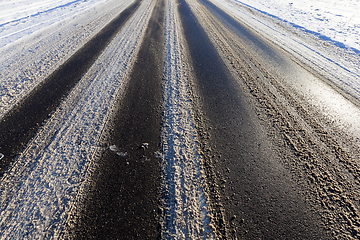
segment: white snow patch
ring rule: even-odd
[[[119,148],[115,145],[111,145],[110,147],[109,145],[109,150],[114,152],[118,155],[122,157],[124,157],[128,155],[128,153],[126,152],[122,152],[120,148]]]
[[[189,97],[189,92],[183,59],[184,50],[180,40],[181,38],[181,25],[174,0],[166,0],[166,7],[165,30],[165,54],[163,92],[164,106],[165,111],[163,116],[164,120],[162,132],[162,154],[158,153],[156,154],[162,157],[162,175],[163,206],[164,214],[162,222],[162,226],[161,239],[214,239],[213,233],[209,226],[210,222],[204,191],[204,181],[203,177],[200,173],[201,165],[200,166],[201,157],[198,151],[197,136],[193,118],[192,107]]]

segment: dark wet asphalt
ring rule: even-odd
[[[162,91],[161,86],[163,69],[164,17],[164,0],[158,0],[150,21],[136,62],[132,71],[127,89],[124,98],[119,100],[118,112],[112,121],[113,126],[109,134],[108,145],[117,145],[122,152],[126,152],[128,156],[122,157],[111,151],[104,151],[99,163],[99,173],[92,179],[95,183],[87,197],[84,208],[79,224],[74,231],[75,239],[157,239],[160,235],[159,213],[160,191],[160,170],[159,159],[153,154],[159,150],[162,112]]]
[[[232,76],[204,31],[199,24],[184,0],[179,0],[180,4],[179,9],[196,76],[195,83],[198,89],[202,105],[202,110],[208,120],[210,131],[210,143],[212,150],[212,156],[219,157],[219,162],[215,167],[216,171],[227,180],[223,193],[223,202],[225,209],[225,218],[230,225],[228,237],[244,239],[322,239],[325,235],[310,208],[305,204],[305,200],[297,192],[298,188],[291,179],[290,175],[281,165],[267,138],[266,134],[263,130],[255,113],[252,109],[243,90]],[[254,36],[224,13],[217,9],[210,3],[204,0],[205,6],[216,12],[216,16],[221,16],[220,20],[225,21],[237,31],[239,37],[250,38]],[[256,40],[257,44],[262,45],[263,51],[274,51],[260,41]]]
[[[260,55],[264,57],[271,57],[271,61],[276,62],[278,66],[285,64],[284,57],[281,52],[269,45],[269,43],[263,39],[256,33],[251,30],[246,26],[240,23],[233,18],[222,11],[209,1],[205,0],[199,0],[219,21],[227,26],[227,28],[237,35],[242,44],[246,44],[247,48],[253,52],[257,52]]]

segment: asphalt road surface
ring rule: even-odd
[[[210,0],[136,0],[118,8],[117,15],[25,96],[2,117],[0,123],[0,168],[1,172],[0,199],[0,239],[360,239],[359,189],[360,183],[359,147],[351,140],[355,133],[335,128],[299,91],[303,85],[321,89],[322,96],[339,96],[351,106],[360,106],[357,99],[344,93],[311,67],[303,63],[275,43],[269,40]],[[321,105],[326,111],[331,111],[325,100]]]

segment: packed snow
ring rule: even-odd
[[[161,239],[214,239],[214,234],[211,229],[207,202],[204,191],[205,187],[201,164],[202,158],[199,152],[198,137],[196,133],[194,115],[190,95],[187,72],[185,61],[185,56],[186,52],[183,45],[180,24],[180,18],[175,8],[176,0],[168,0],[166,3],[165,28],[165,44],[163,93],[164,107],[162,132],[161,136],[162,160],[162,195],[164,196],[162,200],[164,213],[161,223],[162,234]]]
[[[360,1],[356,0],[295,0],[231,0],[237,3],[243,4],[253,9],[290,23],[314,34],[333,41],[337,45],[356,49],[360,52]],[[23,37],[67,18],[73,17],[77,14],[87,9],[96,7],[98,5],[108,1],[109,0],[86,1],[88,0],[63,0],[54,2],[50,0],[35,1],[35,0],[5,0],[0,2],[0,48]]]
[[[211,0],[219,5],[229,8],[245,22],[284,47],[291,52],[302,56],[303,60],[321,71],[338,86],[356,98],[360,100],[360,84],[358,80],[360,76],[359,64],[360,52],[360,16],[359,11],[360,1],[356,0],[296,0]],[[98,0],[94,1],[80,0],[66,0],[56,1],[44,0],[40,1],[30,0],[2,0],[0,6],[0,117],[4,114],[20,99],[35,87],[48,74],[67,58],[63,58],[57,63],[51,59],[47,62],[47,58],[59,57],[58,54],[67,55],[72,53],[95,33],[99,29],[80,28],[71,24],[88,14],[89,21],[100,7],[106,5],[111,0]],[[61,42],[55,43],[55,39],[64,39],[63,34],[75,34],[68,31],[76,31],[77,37],[81,42],[75,44],[76,40],[72,39],[71,52],[66,49],[53,49],[44,55],[40,54],[42,46],[53,41],[55,45],[60,46]],[[306,36],[308,40],[300,39],[299,35]],[[48,37],[48,43],[41,42]],[[83,21],[83,27],[89,22]],[[308,54],[309,50],[313,54]],[[31,66],[27,62],[32,62]]]

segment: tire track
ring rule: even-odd
[[[64,236],[65,223],[70,222],[72,214],[77,211],[87,185],[99,156],[98,152],[109,151],[100,139],[110,115],[115,111],[113,106],[124,92],[128,81],[128,75],[131,70],[141,42],[144,37],[143,33],[147,25],[152,8],[151,1],[144,1],[116,37],[112,40],[69,94],[28,144],[16,161],[1,179],[0,190],[0,238],[22,239],[27,238],[60,238]]]
[[[285,112],[286,106],[290,105],[285,98],[278,99],[277,95],[268,90],[269,86],[267,82],[269,74],[240,43],[238,36],[229,30],[229,26],[215,18],[203,5],[191,2],[192,10],[205,30],[234,77],[237,81],[245,96],[251,96],[256,97],[251,102],[259,118],[265,126],[267,134],[277,147],[271,151],[282,157],[282,164],[291,171],[291,175],[284,172],[283,180],[288,174],[291,179],[295,175],[295,181],[304,176],[312,176],[312,174],[304,174],[301,165],[305,160],[290,160],[308,156],[313,152],[311,158],[324,163],[327,160],[321,160],[324,155],[318,155],[319,149],[315,152],[314,145],[306,145],[312,142],[308,136],[301,140],[307,129],[296,121],[301,121],[302,117],[294,116],[292,111]],[[302,196],[305,192],[307,197],[300,196],[296,197],[297,193],[285,189],[292,181],[282,184],[286,194],[280,198],[289,198],[288,205],[276,210],[276,204],[282,205],[282,199],[277,203],[273,194],[278,191],[276,188],[268,192],[268,196],[258,195],[255,201],[261,204],[261,198],[271,198],[275,204],[268,204],[268,210],[263,209],[263,214],[269,214],[270,223],[277,222],[277,226],[270,227],[269,222],[261,222],[262,226],[256,227],[257,222],[262,221],[262,215],[248,223],[247,216],[252,214],[246,213],[246,204],[242,204],[244,218],[239,220],[228,218],[232,237],[251,238],[258,236],[266,237],[268,233],[272,231],[271,236],[288,237],[299,239],[306,238],[322,238],[329,239],[331,235],[339,237],[348,230],[342,229],[339,233],[339,226],[332,218],[337,214],[335,209],[322,214],[319,219],[311,211],[320,211],[317,200],[309,201],[314,193],[311,189],[317,189],[317,194],[326,192],[318,189],[337,189],[338,183],[349,190],[350,195],[338,202],[343,201],[343,207],[346,217],[338,218],[339,220],[350,219],[349,215],[354,217],[355,222],[351,221],[340,227],[350,226],[350,236],[355,233],[357,224],[355,205],[346,200],[351,196],[352,190],[349,183],[344,182],[339,173],[329,173],[328,169],[334,169],[338,171],[335,165],[324,168],[324,165],[317,165],[316,171],[320,177],[313,187],[294,187]],[[244,197],[231,196],[233,192],[237,194],[231,175],[232,170],[228,169],[223,173],[231,182],[225,186],[228,190],[222,193],[232,201],[224,208],[231,212],[231,204],[237,205],[243,201]],[[300,203],[303,212],[291,213],[286,225],[293,225],[292,229],[299,227],[299,231],[287,230],[287,233],[281,233],[285,227],[281,221],[281,213],[294,202]],[[272,169],[267,169],[262,178],[265,182],[258,184],[266,186],[266,178],[271,178]],[[293,156],[287,155],[287,147],[296,152]],[[251,183],[256,188],[256,178],[252,178]],[[270,214],[266,212],[270,209],[278,212]],[[299,224],[292,222],[297,218],[301,219]],[[245,191],[244,196],[255,197]],[[302,184],[306,183],[307,178],[303,177]],[[280,230],[273,232],[278,226],[282,226]],[[257,174],[261,174],[262,169],[257,169]],[[296,145],[296,143],[306,143],[305,145]],[[237,173],[245,178],[249,176]],[[284,149],[284,142],[289,144]],[[328,198],[329,202],[336,199]],[[260,190],[266,194],[266,189]],[[301,204],[305,200],[310,202]],[[242,212],[235,209],[233,212]],[[278,192],[280,196],[285,193]],[[306,232],[300,231],[307,228]],[[254,213],[260,210],[254,209]],[[221,166],[230,165],[226,163]],[[235,182],[245,182],[237,180]],[[272,181],[272,185],[277,183]],[[273,124],[268,125],[269,121]]]
[[[144,39],[140,47],[136,60],[129,76],[129,80],[122,95],[118,96],[106,128],[102,135],[102,143],[110,148],[106,149],[99,149],[96,154],[98,159],[91,168],[85,184],[78,196],[77,205],[67,222],[67,234],[62,238],[67,239],[100,239],[104,236],[109,239],[157,239],[160,235],[159,218],[160,186],[160,166],[159,159],[154,153],[159,152],[161,119],[161,85],[163,66],[164,22],[164,0],[157,1],[147,1],[149,14],[146,18],[148,23],[144,31]]]
[[[0,166],[0,172],[3,172],[6,167],[10,164],[13,159],[23,148],[27,142],[31,139],[42,123],[56,108],[62,100],[80,79],[106,46],[115,36],[139,6],[140,0],[134,3],[122,12],[90,41],[81,48],[76,53],[40,84],[28,95],[2,118],[0,124],[0,134],[2,137],[0,141],[0,152],[5,156],[1,159]]]
[[[234,74],[239,77],[239,81],[244,83],[255,100],[255,108],[276,145],[280,151],[285,165],[294,173],[294,177],[303,184],[308,203],[319,213],[326,229],[334,239],[356,239],[359,233],[359,225],[358,200],[355,196],[358,191],[359,166],[351,157],[336,141],[300,104],[265,68],[261,66],[237,39],[237,37],[224,26],[218,23],[215,19],[211,20],[209,12],[206,29],[212,28],[212,40],[217,46],[229,68],[234,70]],[[284,143],[288,148],[287,150],[283,147]],[[350,179],[356,180],[355,185]],[[349,173],[353,176],[348,178]]]

